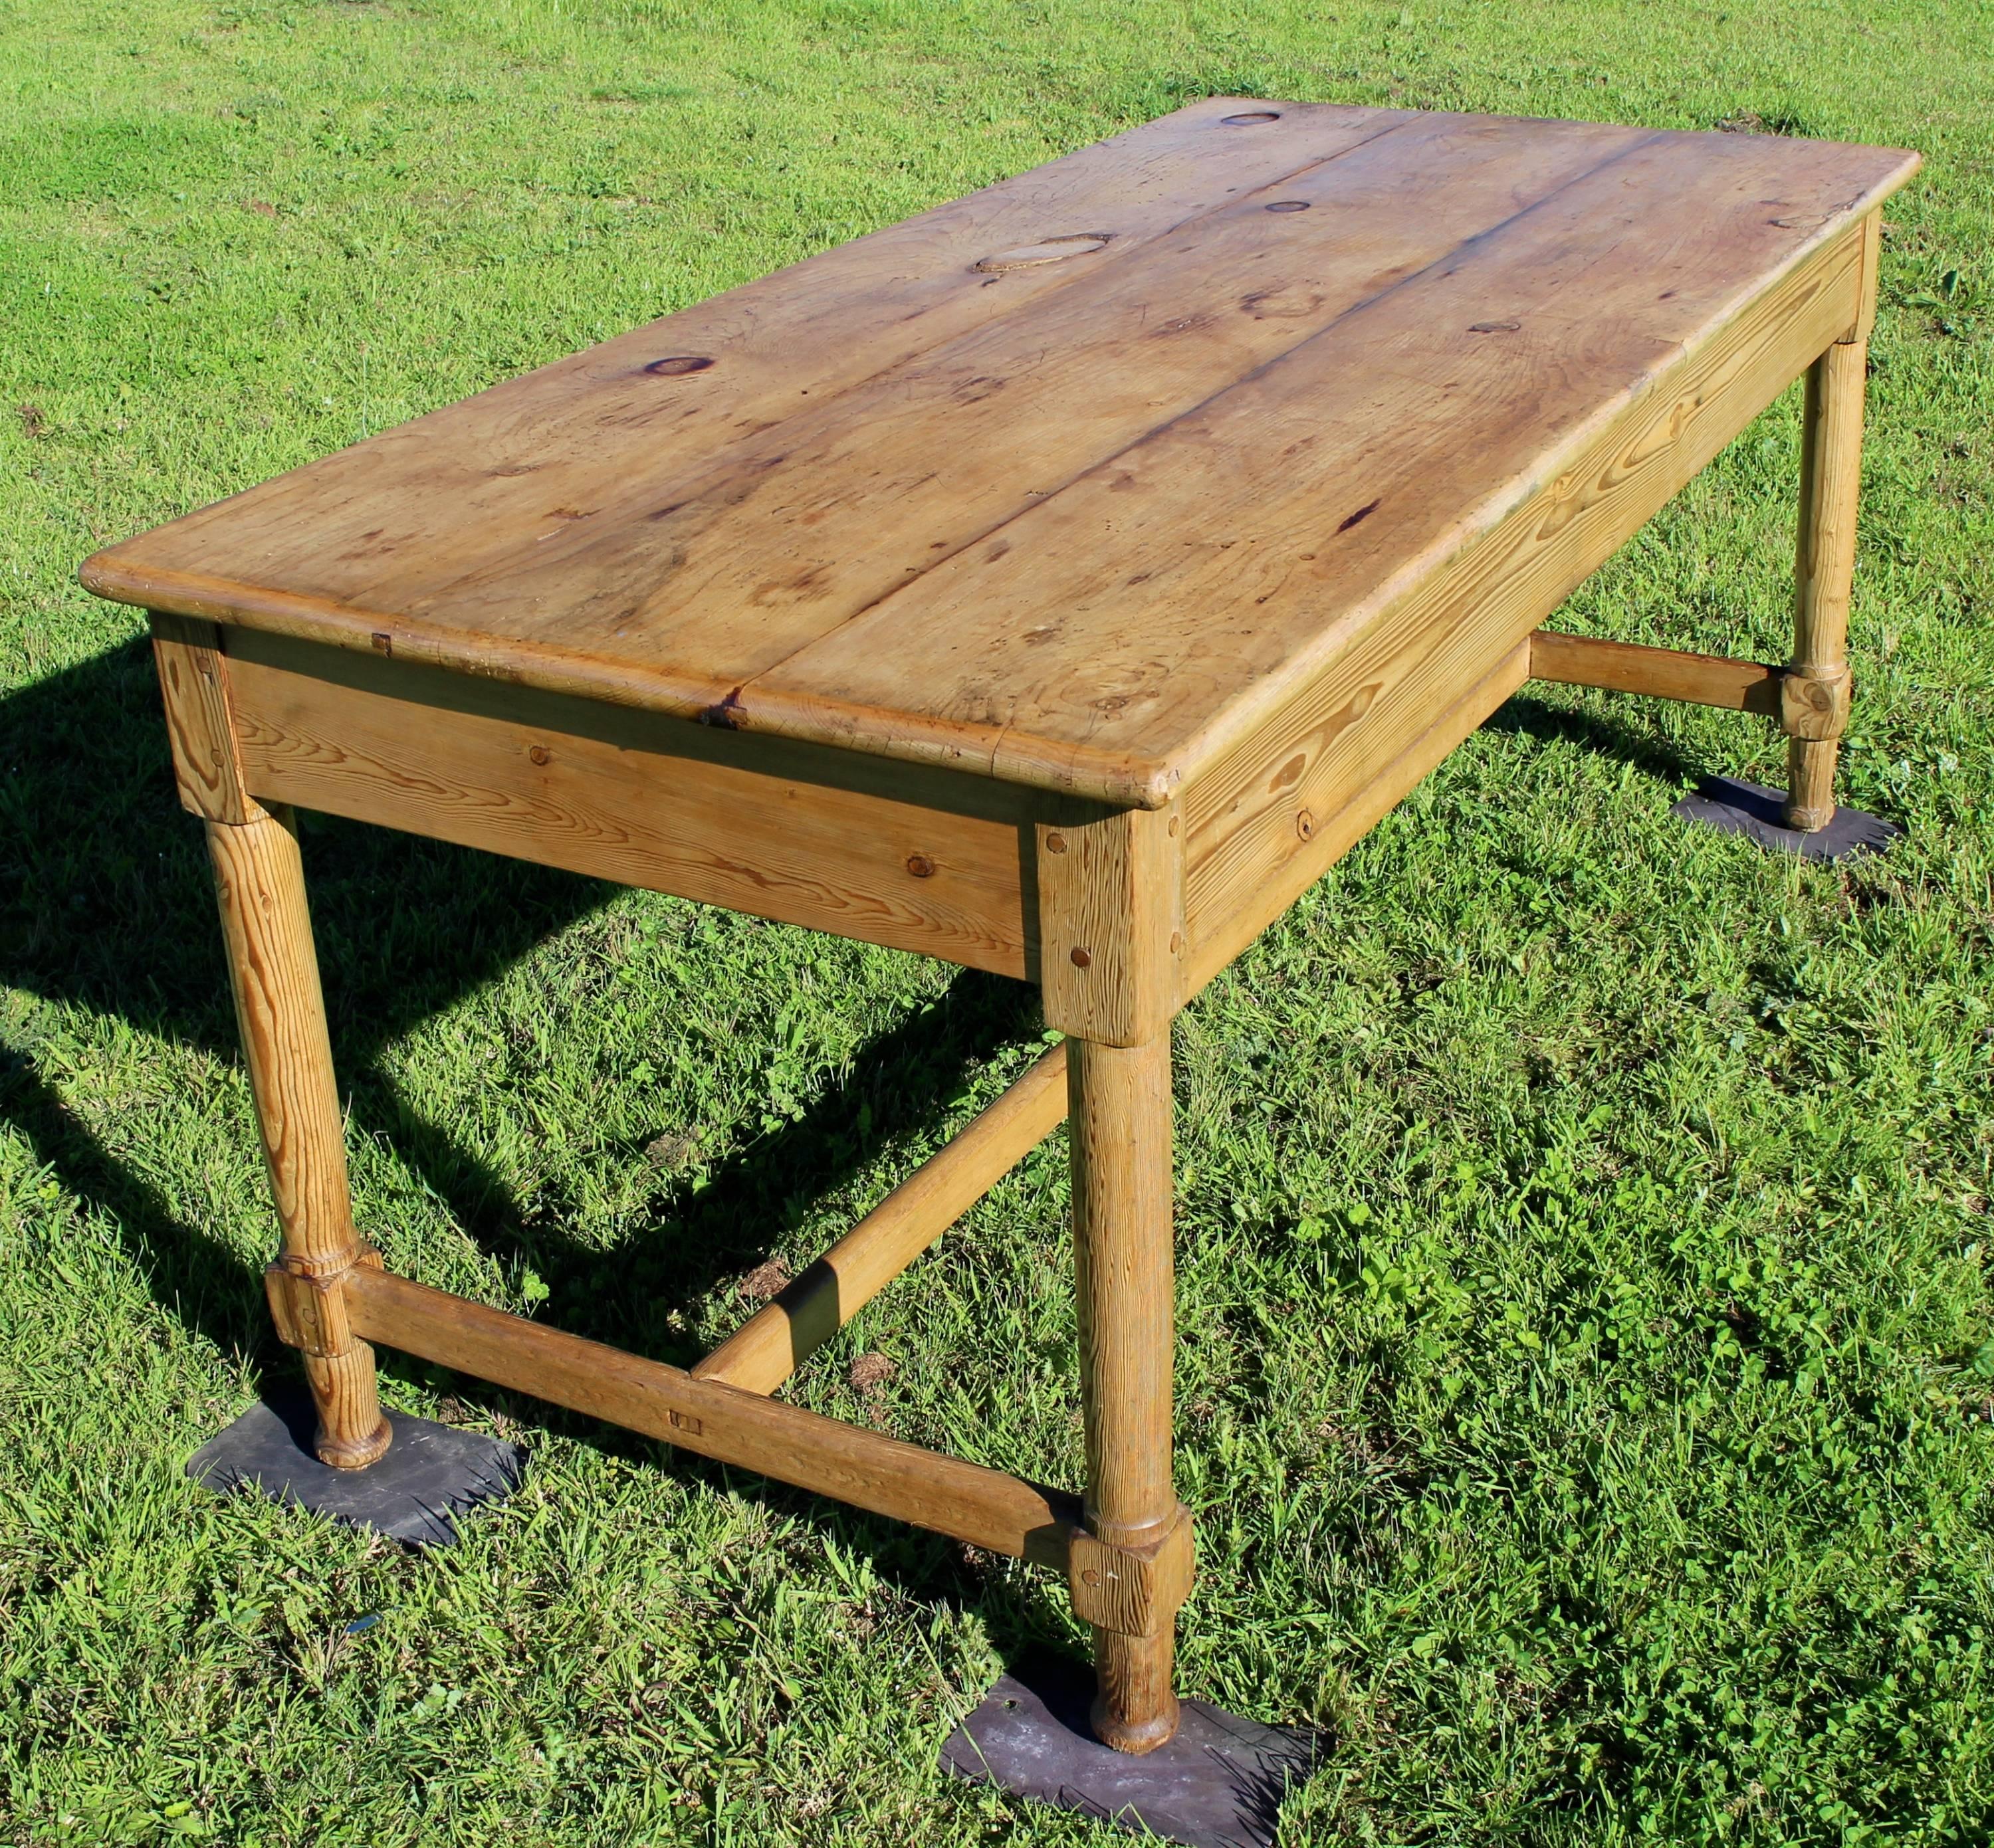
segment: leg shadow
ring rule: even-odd
[[[1554,705],[1526,694],[1514,695],[1484,722],[1483,730],[1529,737],[1546,742],[1565,741],[1629,764],[1664,785],[1678,790],[1704,772],[1655,730],[1585,709]]]

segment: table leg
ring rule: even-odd
[[[1167,1030],[1146,1044],[1125,1049],[1080,1040],[1068,1041],[1074,1222],[1088,1480],[1085,1516],[1090,1531],[1112,1546],[1153,1547],[1180,1518],[1172,1482],[1171,1364],[1174,1338],[1170,1040]],[[1144,1754],[1167,1743],[1177,1730],[1180,1709],[1172,1689],[1174,1611],[1148,1636],[1095,1630],[1098,1689],[1091,1717],[1102,1741],[1129,1754]]]
[[[293,816],[282,807],[235,823],[210,820],[207,824],[240,1032],[282,1231],[284,1269],[302,1278],[331,1277],[372,1257],[352,1227],[341,1113]],[[342,1470],[363,1469],[388,1449],[392,1432],[378,1402],[372,1347],[348,1334],[303,1357],[319,1421],[316,1449],[321,1462]]]
[[[1834,778],[1846,696],[1845,642],[1854,562],[1866,364],[1866,341],[1854,340],[1830,346],[1809,369],[1806,381],[1795,602],[1795,641],[1789,677],[1823,683],[1824,706],[1835,714],[1830,736],[1790,737],[1786,825],[1806,833],[1824,828],[1835,818]]]

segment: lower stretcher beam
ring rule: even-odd
[[[375,1269],[356,1265],[340,1279],[354,1335],[868,1511],[930,1529],[985,1549],[1065,1570],[1082,1512],[1079,1498],[768,1398],[762,1395],[640,1357]]]

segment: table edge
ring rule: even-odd
[[[111,602],[308,641],[733,730],[963,772],[1121,808],[1160,809],[1303,692],[1362,628],[1383,615],[1434,568],[1436,550],[1448,556],[1475,539],[1473,531],[1428,547],[1349,610],[1313,647],[1246,688],[1176,751],[1156,758],[1063,743],[1012,727],[843,706],[813,695],[774,694],[750,713],[741,703],[745,684],[677,669],[660,669],[436,625],[408,631],[395,615],[317,596],[143,563],[119,556],[130,538],[91,554],[77,569],[82,587]],[[1840,142],[1900,158],[1893,167],[1824,224],[1762,282],[1760,293],[1771,289],[1906,186],[1924,163],[1919,150]],[[1589,438],[1602,418],[1619,415],[1654,383],[1654,374],[1630,394],[1603,405],[1540,461],[1540,471]],[[1679,347],[1660,377],[1689,358],[1715,330],[1706,329]],[[889,717],[888,727],[866,727],[873,717]]]

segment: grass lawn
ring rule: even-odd
[[[1020,1645],[1077,1638],[1050,1579],[385,1355],[393,1402],[529,1442],[527,1486],[451,1553],[423,1558],[183,1480],[183,1460],[292,1360],[269,1335],[257,1274],[274,1241],[197,826],[176,807],[139,621],[81,592],[74,568],[96,546],[805,254],[1214,91],[1814,135],[1918,146],[1926,174],[1888,213],[1853,639],[1859,688],[1844,792],[1910,830],[1886,860],[1808,869],[1680,826],[1667,806],[1698,771],[1781,779],[1780,746],[1758,721],[1550,688],[1514,700],[1179,1022],[1180,1490],[1200,1514],[1202,1579],[1184,1624],[1184,1690],[1331,1733],[1330,1767],[1288,1810],[1283,1843],[1984,1843],[1994,1829],[1994,7],[1984,0],[1238,3],[970,0],[0,0],[0,1841],[275,1844],[1107,1843],[1124,1837],[944,1780],[939,1740]],[[994,979],[341,823],[308,821],[306,843],[362,1223],[399,1271],[677,1361],[738,1320],[749,1272],[810,1256],[1023,1066],[1041,1039],[1031,997]],[[1080,1480],[1063,1134],[1033,1155],[797,1384],[802,1402],[1050,1481]],[[1798,440],[1790,393],[1573,601],[1571,627],[1772,659],[1783,654]]]

